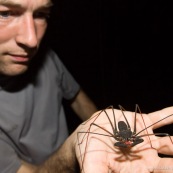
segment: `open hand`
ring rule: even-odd
[[[135,112],[124,111],[110,108],[103,111],[97,112],[87,121],[81,124],[77,129],[76,155],[81,169],[81,173],[140,173],[152,173],[150,172],[164,173],[168,172],[169,173],[173,172],[173,158],[159,158],[158,153],[173,155],[173,138],[167,134],[160,134],[161,137],[156,136],[153,132],[153,130],[162,126],[173,123],[173,107],[169,107],[159,111],[148,114],[142,114],[138,111],[135,119]],[[122,134],[119,134],[120,130],[118,127],[118,122],[124,121],[128,129],[128,122],[131,128],[124,131],[128,130],[128,134],[132,132],[131,136],[134,141],[136,140],[140,143],[135,143],[133,147],[133,141],[128,140],[124,142],[118,135],[122,136]],[[122,144],[128,147],[123,147],[118,144]],[[114,120],[114,115],[115,115],[116,124]],[[110,122],[110,121],[112,122],[112,127]],[[127,122],[125,119],[126,116]],[[124,118],[123,113],[125,116]]]

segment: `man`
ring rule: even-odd
[[[86,120],[91,114],[97,110],[95,106],[73,78],[54,52],[50,49],[44,47],[41,43],[47,27],[47,22],[52,4],[51,0],[0,0],[0,173],[31,172],[36,167],[32,165],[40,164],[53,154],[64,141],[67,138],[68,134],[62,103],[62,97],[71,101],[71,106],[76,113],[82,120]]]
[[[133,154],[136,153],[136,157],[120,149],[115,152],[114,147],[114,141],[110,137],[103,141],[103,135],[97,135],[103,133],[102,128],[97,128],[94,132],[90,129],[90,125],[93,121],[96,114],[88,121],[80,126],[65,140],[67,136],[67,131],[61,103],[62,96],[68,99],[75,98],[72,104],[75,110],[81,110],[83,113],[79,115],[85,119],[89,117],[85,112],[87,107],[95,111],[93,104],[86,104],[87,98],[84,93],[79,91],[79,86],[65,68],[53,51],[49,49],[43,49],[39,52],[37,52],[47,27],[47,19],[52,4],[51,0],[0,0],[0,83],[1,87],[0,96],[0,173],[72,173],[76,172],[77,159],[83,172],[84,173],[90,173],[97,172],[101,173],[116,172],[138,172],[138,166],[140,163],[140,172],[146,172],[146,166],[150,166],[147,170],[148,172],[157,171],[164,172],[165,170],[157,169],[160,163],[163,169],[173,164],[172,159],[162,159],[158,157],[157,152],[169,152],[173,153],[171,149],[172,145],[169,143],[163,151],[161,147],[171,140],[161,141],[155,138],[156,142],[156,149],[140,144],[133,150]],[[171,107],[162,111],[149,114],[147,119],[153,121],[157,119],[158,115],[162,116],[172,114],[173,108]],[[157,127],[172,123],[173,119],[170,117],[165,121],[160,122]],[[104,124],[108,121],[105,116],[101,116],[98,122],[98,126]],[[117,117],[121,114],[121,110],[116,110]],[[131,118],[133,113],[129,112],[127,117]],[[129,156],[134,160],[130,160],[123,156]],[[80,98],[84,96],[84,100],[82,103]],[[89,134],[82,138],[81,134]],[[93,138],[94,133],[98,134]],[[109,110],[108,115],[112,114]],[[152,132],[151,128],[147,129]],[[150,159],[152,162],[146,161]]]

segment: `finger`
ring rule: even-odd
[[[166,125],[173,123],[173,107],[169,107],[164,109],[154,112],[148,114],[148,115],[153,123],[155,124],[152,126],[154,130],[155,129]]]
[[[159,137],[158,139],[159,145],[158,149],[158,153],[168,155],[172,155],[173,157],[173,136],[168,136],[164,137]]]

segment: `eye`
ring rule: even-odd
[[[11,12],[9,11],[0,11],[0,18],[9,18],[7,17],[11,16]]]

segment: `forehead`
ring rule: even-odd
[[[47,8],[52,6],[53,5],[51,0],[0,0],[0,5],[13,6],[17,6],[25,8],[34,8],[47,7]]]

